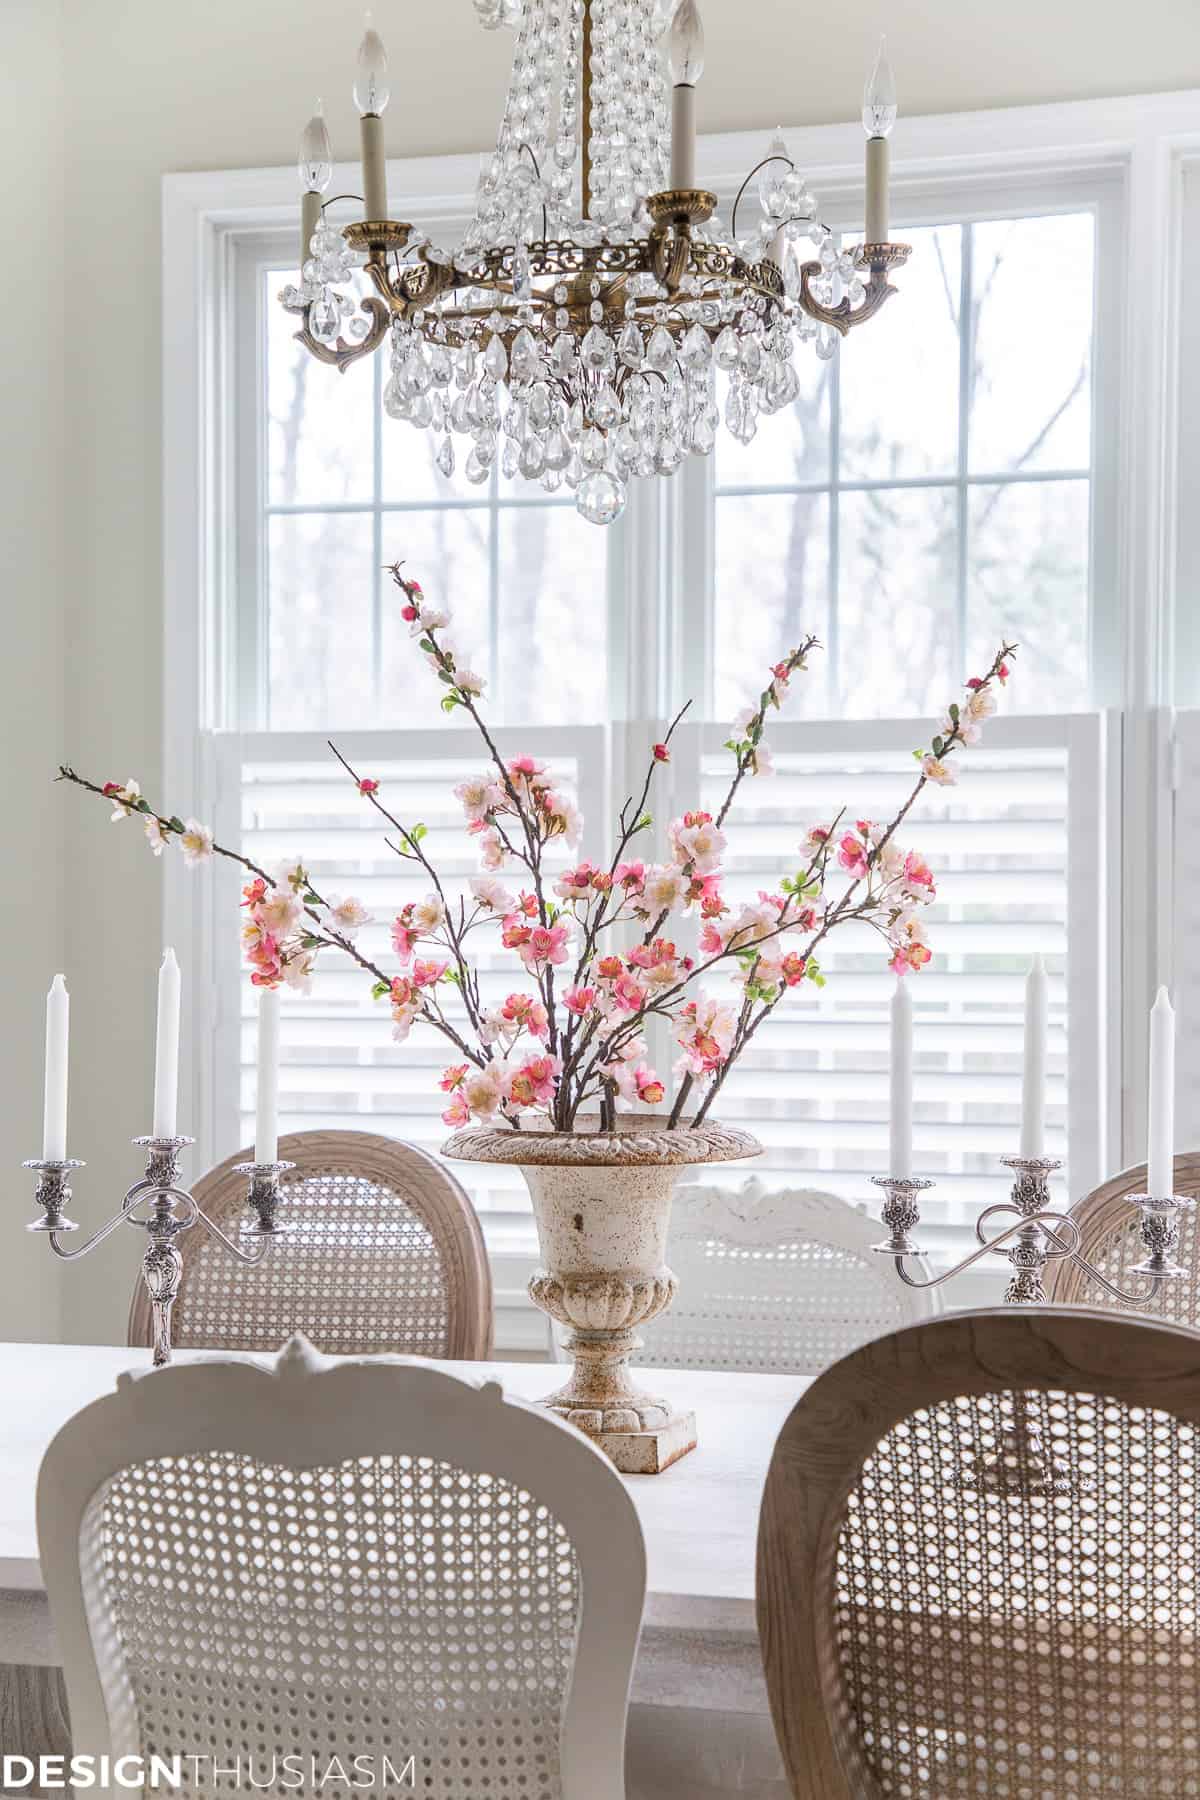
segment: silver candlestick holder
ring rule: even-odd
[[[949,1269],[923,1279],[910,1274],[905,1259],[922,1254],[913,1234],[920,1223],[919,1193],[934,1184],[927,1179],[887,1176],[872,1178],[886,1193],[880,1216],[889,1236],[872,1249],[893,1259],[899,1279],[912,1288],[938,1288],[989,1255],[1006,1257],[1013,1272],[1003,1295],[1007,1305],[1030,1306],[1045,1305],[1044,1271],[1049,1263],[1068,1257],[1119,1302],[1132,1307],[1149,1306],[1166,1282],[1180,1278],[1187,1272],[1174,1259],[1182,1210],[1192,1208],[1193,1200],[1180,1195],[1157,1199],[1145,1194],[1130,1195],[1130,1204],[1137,1210],[1146,1254],[1132,1272],[1147,1279],[1148,1288],[1137,1294],[1127,1293],[1107,1278],[1080,1250],[1081,1235],[1077,1222],[1052,1205],[1047,1179],[1061,1164],[1058,1159],[1017,1156],[1001,1159],[1015,1176],[1009,1200],[983,1209],[976,1222],[977,1248]],[[1000,1433],[995,1448],[959,1484],[999,1495],[1030,1494],[1051,1495],[1088,1491],[1094,1484],[1070,1468],[1045,1435],[1034,1398],[1026,1395]],[[989,1228],[1004,1217],[1011,1221],[989,1237]]]
[[[912,1275],[905,1266],[906,1259],[922,1253],[913,1235],[920,1222],[919,1193],[934,1184],[928,1179],[882,1175],[871,1179],[887,1193],[880,1215],[889,1236],[872,1249],[893,1259],[897,1275],[908,1286],[921,1289],[942,1286],[988,1255],[1006,1256],[1013,1272],[1005,1291],[1004,1302],[1015,1305],[1045,1305],[1044,1271],[1049,1263],[1068,1257],[1114,1298],[1129,1306],[1149,1306],[1166,1282],[1184,1277],[1185,1269],[1174,1260],[1182,1211],[1192,1209],[1192,1199],[1178,1195],[1156,1198],[1142,1193],[1128,1197],[1137,1211],[1146,1255],[1132,1272],[1147,1279],[1149,1287],[1138,1293],[1127,1293],[1111,1281],[1080,1251],[1081,1235],[1077,1222],[1053,1206],[1048,1190],[1048,1177],[1062,1165],[1057,1158],[1004,1157],[1001,1161],[1015,1173],[1010,1199],[983,1209],[975,1224],[977,1247],[952,1267],[925,1279]],[[990,1223],[1007,1216],[1012,1222],[988,1236]]]
[[[237,1164],[236,1172],[247,1177],[247,1203],[254,1217],[243,1233],[260,1241],[247,1248],[237,1242],[204,1212],[192,1194],[180,1184],[179,1160],[182,1151],[195,1141],[191,1136],[146,1136],[135,1137],[133,1143],[146,1151],[145,1174],[127,1190],[119,1209],[90,1237],[71,1249],[60,1240],[80,1227],[67,1213],[72,1199],[71,1174],[86,1165],[78,1159],[30,1159],[22,1165],[37,1172],[35,1199],[42,1212],[26,1229],[47,1234],[52,1252],[63,1261],[75,1261],[89,1253],[124,1223],[146,1231],[147,1240],[142,1259],[142,1276],[151,1305],[153,1364],[159,1367],[171,1361],[171,1316],[184,1267],[180,1238],[198,1224],[236,1260],[250,1266],[261,1260],[282,1228],[277,1221],[281,1177],[296,1165],[288,1161]]]

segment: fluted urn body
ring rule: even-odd
[[[671,1204],[676,1185],[685,1167],[758,1155],[762,1147],[748,1133],[716,1123],[668,1129],[665,1118],[643,1117],[620,1121],[616,1131],[601,1133],[590,1119],[573,1133],[477,1126],[457,1132],[443,1148],[449,1158],[520,1166],[530,1191],[542,1262],[529,1284],[534,1303],[567,1329],[565,1344],[575,1364],[569,1382],[542,1402],[591,1436],[624,1472],[657,1473],[696,1445],[695,1415],[673,1412],[666,1400],[637,1386],[627,1364],[638,1345],[637,1328],[670,1306],[678,1284],[665,1259]]]

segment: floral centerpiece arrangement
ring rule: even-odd
[[[481,770],[454,790],[481,864],[466,893],[450,893],[426,848],[424,824],[394,815],[383,783],[330,748],[386,829],[390,849],[424,875],[429,890],[389,922],[400,973],[385,972],[355,941],[370,915],[356,897],[322,892],[299,857],[269,872],[215,839],[203,823],[153,809],[136,781],[93,783],[64,766],[59,775],[111,800],[114,821],[139,816],[156,856],[177,848],[191,865],[222,855],[245,865],[242,936],[253,983],[306,989],[324,950],[341,949],[369,977],[400,1041],[416,1027],[441,1034],[450,1050],[440,1082],[452,1154],[520,1164],[530,1181],[548,1274],[535,1278],[535,1299],[577,1329],[575,1382],[551,1403],[598,1435],[653,1432],[668,1410],[629,1389],[623,1368],[636,1324],[668,1304],[674,1285],[662,1257],[671,1186],[680,1164],[755,1153],[754,1140],[716,1126],[709,1113],[731,1069],[767,1018],[803,983],[823,984],[820,958],[829,935],[855,920],[876,928],[889,966],[901,975],[918,972],[932,957],[921,915],[935,894],[935,875],[919,851],[903,848],[897,835],[926,785],[954,783],[957,753],[977,741],[1009,672],[1015,646],[1003,644],[984,673],[969,680],[917,757],[914,786],[887,822],[836,815],[808,828],[793,864],[751,903],[734,905],[725,891],[726,824],[743,783],[771,772],[766,726],[818,644],[809,636],[772,667],[756,702],[735,720],[728,741],[731,779],[715,814],[695,806],[668,822],[662,861],[641,853],[653,830],[651,796],[683,711],[650,750],[642,788],[621,807],[612,855],[599,863],[580,855],[583,820],[553,770],[531,755],[503,756],[484,715],[484,681],[467,667],[451,637],[451,622],[395,564],[403,617],[440,688],[442,709],[466,714],[481,735]],[[500,944],[521,972],[499,1006],[484,1003],[477,951]],[[675,1046],[673,1103],[663,1116],[669,1084],[649,1060],[646,1030],[662,1020]],[[664,1179],[649,1200],[649,1167]],[[554,872],[564,847],[570,866]]]
[[[678,1087],[667,1128],[703,1121],[729,1072],[766,1018],[801,983],[824,984],[818,954],[831,933],[855,919],[878,929],[889,966],[899,974],[920,970],[932,957],[920,912],[935,896],[934,873],[921,853],[901,846],[896,835],[927,783],[954,783],[953,754],[978,740],[1016,649],[1007,644],[947,711],[901,808],[887,823],[837,815],[808,828],[794,866],[752,903],[735,907],[725,897],[722,872],[728,816],[744,781],[772,772],[765,725],[818,644],[810,636],[773,666],[759,698],[732,725],[730,784],[716,813],[692,809],[670,821],[666,861],[644,860],[637,848],[654,823],[647,806],[682,712],[653,747],[640,794],[622,807],[615,849],[605,865],[581,857],[556,876],[546,869],[551,844],[578,850],[584,821],[551,770],[533,756],[503,757],[483,714],[484,681],[461,664],[448,634],[450,622],[395,565],[405,619],[442,688],[441,706],[466,713],[480,733],[487,765],[455,789],[482,866],[467,895],[450,895],[424,846],[425,826],[395,817],[380,782],[334,753],[387,829],[394,853],[423,870],[430,891],[391,920],[391,938],[402,972],[389,975],[356,946],[369,914],[355,897],[320,893],[300,857],[269,871],[215,840],[200,821],[154,811],[137,781],[92,783],[64,766],[59,775],[113,801],[113,821],[139,815],[156,856],[176,844],[189,865],[227,856],[247,868],[242,941],[254,984],[308,989],[320,951],[339,948],[369,975],[401,1041],[418,1025],[441,1034],[454,1056],[441,1077],[448,1126],[483,1120],[519,1128],[525,1115],[542,1114],[558,1131],[571,1132],[591,1104],[610,1126],[619,1105],[661,1107],[667,1084],[647,1062],[645,1028],[654,1017],[666,1021],[678,1050]],[[521,977],[499,1008],[484,1006],[474,946],[497,939],[520,966]],[[677,926],[691,914],[700,922],[694,954],[676,947]],[[452,1020],[445,1002],[452,989],[462,1003]],[[717,995],[710,984],[727,973],[730,991]]]

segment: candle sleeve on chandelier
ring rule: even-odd
[[[358,51],[357,76],[354,87],[354,98],[360,114],[364,207],[366,221],[378,222],[388,218],[385,155],[382,116],[390,98],[390,87],[387,77],[388,59],[382,40],[371,24],[371,16],[368,12],[365,32]]]
[[[321,220],[321,196],[329,186],[332,178],[332,151],[323,115],[322,101],[318,99],[314,110],[301,135],[298,156],[298,169],[301,183],[302,209],[300,267],[310,255],[311,239]]]
[[[886,51],[886,39],[881,38],[875,62],[865,85],[862,112],[863,125],[867,135],[866,158],[866,204],[864,241],[870,245],[889,242],[888,193],[890,162],[889,136],[898,117],[895,83]]]
[[[695,145],[696,141],[695,87],[704,69],[704,37],[702,21],[695,0],[681,0],[673,16],[669,36],[669,58],[673,84],[672,107],[670,182],[672,189],[693,189],[696,185]]]

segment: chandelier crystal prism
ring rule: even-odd
[[[864,96],[867,161],[867,241],[847,250],[818,218],[816,204],[779,134],[741,186],[726,226],[714,195],[695,184],[695,95],[704,64],[703,31],[696,0],[680,0],[665,30],[655,0],[474,0],[484,27],[516,26],[516,49],[496,150],[482,168],[473,216],[456,248],[440,247],[389,214],[381,119],[389,95],[386,51],[368,16],[354,89],[362,126],[364,219],[341,228],[325,217],[332,167],[320,104],[301,141],[302,268],[280,301],[303,320],[297,337],[317,359],[341,369],[390,344],[383,405],[389,416],[435,434],[438,470],[484,485],[496,469],[553,493],[567,486],[583,518],[606,525],[621,515],[631,478],[673,474],[686,456],[710,453],[722,423],[743,444],[754,438],[760,419],[793,403],[801,387],[792,358],[796,340],[827,360],[847,331],[873,316],[894,291],[888,273],[908,259],[908,246],[887,241],[888,136],[896,116],[894,85],[882,44]]]

